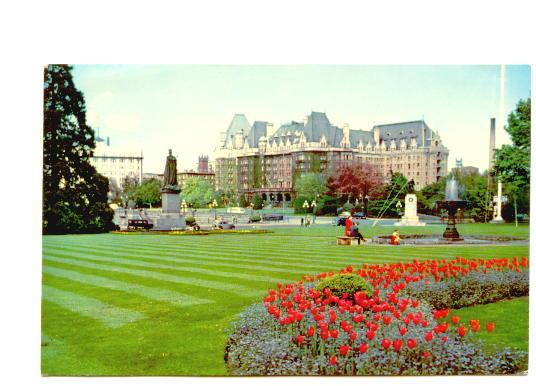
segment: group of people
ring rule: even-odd
[[[358,221],[349,216],[345,222],[345,236],[349,237],[356,238],[358,242],[358,245],[360,245],[362,241],[365,242],[363,235],[359,231],[358,225],[359,225]],[[400,245],[400,236],[398,230],[399,229],[395,229],[391,235],[389,244],[394,245]]]
[[[311,225],[311,221],[308,218],[304,220],[303,216],[301,219],[300,226],[304,226],[309,227]]]

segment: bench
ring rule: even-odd
[[[357,237],[342,236],[338,236],[337,239],[337,245],[359,245],[359,241]]]

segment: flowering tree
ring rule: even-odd
[[[379,193],[379,189],[383,184],[381,174],[376,166],[366,163],[356,163],[352,165],[341,167],[329,176],[327,182],[331,195],[347,198],[348,201],[351,197],[355,198],[368,196],[371,198]]]

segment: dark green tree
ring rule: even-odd
[[[244,194],[241,194],[239,200],[239,206],[243,208],[247,207],[248,205],[248,203]]]
[[[252,198],[252,201],[253,209],[257,210],[262,209],[263,205],[263,201],[260,195],[256,193],[255,193]]]
[[[531,99],[519,101],[515,111],[511,112],[508,118],[508,124],[505,128],[511,139],[513,145],[504,145],[495,152],[494,173],[505,185],[505,191],[509,195],[514,207],[514,216],[518,211],[529,212],[530,176],[530,143],[531,121]]]
[[[86,109],[83,95],[75,86],[71,73],[72,67],[65,65],[49,65],[44,69],[43,175],[43,214],[42,229],[44,234],[104,232],[113,228],[112,220],[113,211],[108,205],[108,194],[109,184],[108,179],[98,174],[90,162],[95,143],[94,131],[86,123]]]

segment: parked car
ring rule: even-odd
[[[367,218],[363,212],[356,212],[353,214],[353,218],[361,219],[365,219]]]
[[[136,229],[140,228],[145,229],[149,229],[153,228],[153,224],[148,221],[149,220],[139,219],[129,219],[128,222],[128,229],[132,228]]]
[[[271,214],[269,215],[263,215],[262,217],[262,221],[283,221],[283,215],[279,215]]]
[[[335,217],[332,221],[332,225],[335,226],[345,226],[345,223],[347,218],[346,217],[342,217],[338,216],[340,217]]]
[[[235,225],[231,224],[226,221],[219,221],[218,225],[217,223],[217,228],[220,229],[224,230],[235,229]]]

